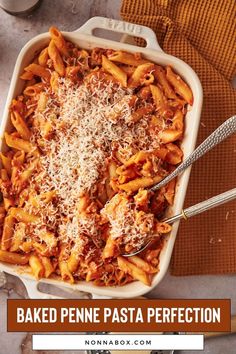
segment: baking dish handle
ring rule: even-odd
[[[74,32],[78,32],[84,34],[92,35],[94,29],[102,29],[115,32],[121,33],[132,36],[139,37],[145,39],[146,43],[146,48],[150,49],[154,49],[163,52],[157,41],[156,35],[152,29],[143,25],[135,24],[119,20],[97,16],[99,17],[94,17],[90,18],[87,22]]]
[[[65,296],[59,296],[40,291],[41,290],[37,287],[40,283],[33,279],[23,278],[21,278],[21,279],[25,286],[29,297],[31,299],[67,299],[66,294],[72,295],[76,295],[76,298],[80,299],[89,299],[93,296],[89,293],[77,290],[78,289],[67,289],[63,288],[63,289]]]
[[[21,279],[25,286],[29,297],[31,299],[64,299],[61,297],[50,294],[45,293],[40,291],[38,288],[38,284],[39,284],[37,281],[30,279],[21,278]]]

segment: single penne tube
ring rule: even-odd
[[[132,88],[136,88],[142,84],[142,82],[141,81],[145,79],[146,75],[150,74],[150,73],[154,68],[154,64],[149,62],[143,64],[138,66],[135,70],[130,78],[129,77],[128,83],[128,87]]]
[[[158,136],[163,144],[171,143],[176,141],[182,138],[182,131],[177,130],[173,129],[166,129],[162,131],[161,131]]]
[[[5,250],[0,250],[0,261],[13,264],[24,265],[28,263],[29,261],[29,255],[24,255],[12,252],[4,251]]]
[[[59,52],[56,46],[54,41],[52,40],[51,40],[48,47],[48,52],[50,59],[52,59],[53,64],[54,68],[58,74],[62,77],[65,76],[65,67],[63,61]]]
[[[54,268],[51,261],[49,257],[41,256],[40,259],[42,264],[44,268],[44,276],[45,278],[49,278],[52,273],[54,272]]]
[[[102,253],[102,257],[105,259],[111,257],[113,257],[115,255],[117,248],[117,244],[115,240],[115,238],[114,240],[110,234],[106,242],[106,244],[104,248]]]
[[[30,177],[33,173],[37,167],[38,163],[38,159],[37,158],[33,160],[32,160],[25,170],[23,170],[18,176],[16,173],[15,177],[13,173],[12,172],[12,176],[11,180],[13,185],[17,191],[18,193],[24,188],[25,184],[30,178]],[[17,172],[17,169],[16,170]]]
[[[45,84],[41,82],[39,83],[35,83],[37,84],[27,86],[24,90],[24,92],[23,90],[24,95],[32,97],[36,96],[41,92],[45,85],[43,85]]]
[[[131,256],[130,258],[129,256],[129,261],[130,261],[139,268],[143,270],[145,272],[151,274],[157,273],[158,269],[157,269],[153,267],[148,263],[141,258],[137,256]]]
[[[142,151],[140,151],[133,155],[126,161],[125,160],[124,166],[128,167],[134,164],[137,164],[146,160],[151,154],[150,152],[141,150]]]
[[[59,85],[58,81],[59,83],[59,73],[58,75],[57,71],[53,71],[51,75],[50,84],[52,88],[52,91],[55,93],[59,92],[58,91]]]
[[[22,166],[25,160],[25,152],[23,151],[16,151],[13,156],[12,161],[12,166],[14,167],[18,167]]]
[[[56,247],[57,245],[57,239],[55,235],[53,235],[55,234],[49,231],[46,231],[42,230],[38,235],[41,241],[45,242],[49,249],[52,249]]]
[[[5,218],[3,226],[3,229],[1,241],[1,249],[6,251],[11,247],[12,239],[14,232],[15,219],[14,218],[11,214],[8,214]]]
[[[31,268],[33,274],[37,280],[41,279],[44,275],[44,267],[39,257],[35,255],[30,255],[29,260],[29,264]]]
[[[125,64],[133,66],[138,66],[147,62],[148,62],[147,60],[142,58],[140,54],[137,53],[133,54],[122,51],[118,50],[120,51],[116,51],[109,55],[108,54],[108,58],[109,60]]]
[[[2,163],[2,164],[5,170],[6,170],[9,177],[11,176],[11,171],[12,169],[11,164],[12,158],[8,156],[6,156],[1,152],[0,151],[0,155]]]
[[[177,97],[174,91],[168,81],[166,75],[165,69],[158,65],[155,65],[154,71],[154,75],[157,80],[157,81],[161,86],[167,98],[173,99],[177,99]]]
[[[67,262],[69,271],[72,273],[74,273],[78,268],[80,260],[79,259],[79,255],[77,250],[75,249],[72,250]]]
[[[47,62],[49,58],[48,53],[48,49],[47,47],[43,49],[40,53],[38,57],[38,61],[39,65],[43,66],[44,68],[47,64]]]
[[[22,117],[19,113],[18,111],[13,111],[13,112],[10,117],[11,117],[11,121],[13,125],[19,134],[20,134],[21,138],[28,141],[30,139],[31,135],[30,131],[27,125]]]
[[[39,113],[40,111],[40,113],[44,111],[45,110],[47,105],[48,97],[45,92],[41,92],[39,95],[38,103],[37,104],[37,109]]]
[[[29,65],[24,69],[27,72],[29,72],[44,79],[48,81],[50,80],[50,74],[49,70],[48,70],[44,67],[38,64],[34,63],[33,63]]]
[[[176,145],[172,143],[169,143],[165,145],[168,148],[168,152],[165,159],[167,162],[173,165],[175,165],[179,164],[182,160],[183,155],[183,151]]]
[[[72,284],[74,283],[74,278],[72,274],[69,270],[67,261],[59,261],[59,268],[61,275],[62,279],[65,281],[67,281]]]
[[[150,87],[152,95],[157,111],[158,111],[166,118],[173,116],[173,112],[168,105],[167,102],[166,98],[163,93],[161,89],[158,85],[150,85]]]
[[[181,110],[177,110],[174,115],[173,120],[172,118],[172,123],[171,127],[174,129],[179,131],[183,133],[184,129],[184,115],[182,111]]]
[[[20,250],[20,246],[23,242],[25,235],[26,237],[25,229],[26,231],[26,226],[25,224],[21,222],[16,225],[16,228],[13,235],[10,250],[12,252],[16,252]]]
[[[127,87],[127,74],[120,68],[107,58],[106,56],[102,55],[102,65],[103,69],[112,75],[116,80],[120,82],[120,83],[123,87]]]
[[[169,66],[167,66],[166,71],[166,76],[168,80],[172,85],[177,93],[186,100],[186,102],[190,104],[191,106],[193,103],[193,96],[192,92],[190,88],[183,80],[178,74],[174,73],[171,67]]]
[[[26,71],[19,77],[23,80],[28,80],[29,81],[33,79],[34,75],[32,72],[26,72]]]
[[[10,215],[11,215],[20,222],[29,223],[35,223],[39,222],[40,218],[40,217],[29,213],[25,211],[21,208],[11,208],[10,211]]]
[[[14,148],[18,150],[21,150],[28,153],[33,151],[33,150],[37,148],[31,143],[30,142],[20,138],[16,137],[11,134],[9,134],[5,132],[4,137],[5,135],[6,144],[10,147]]]
[[[150,187],[155,184],[159,182],[163,177],[161,176],[157,176],[153,177],[143,177],[137,178],[126,183],[119,185],[118,186],[119,189],[123,190],[128,193],[134,192],[139,190],[141,188],[145,188]]]
[[[143,270],[139,268],[134,264],[129,261],[123,257],[119,256],[118,258],[117,256],[118,265],[119,269],[120,269],[126,273],[130,274],[133,278],[142,282],[146,285],[149,286],[151,285],[150,276]]]
[[[69,55],[69,53],[66,42],[63,36],[59,30],[56,27],[52,26],[51,28],[50,26],[49,32],[51,36],[51,37],[55,44],[59,52],[66,57],[70,56]]]
[[[51,251],[50,253],[48,246],[45,243],[33,241],[32,243],[32,247],[36,252],[38,254],[42,256],[49,256],[51,255]]]

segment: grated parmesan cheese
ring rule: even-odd
[[[101,243],[97,225],[99,221],[96,214],[78,215],[77,206],[79,198],[86,193],[92,198],[96,192],[96,182],[103,183],[107,168],[106,162],[110,157],[114,146],[127,152],[127,159],[132,155],[132,151],[157,149],[159,142],[156,134],[150,134],[148,118],[144,117],[135,123],[130,119],[132,112],[129,102],[132,96],[132,90],[123,88],[115,82],[106,83],[93,78],[82,84],[75,84],[67,78],[59,79],[59,88],[56,95],[47,90],[48,99],[46,107],[43,112],[36,111],[34,118],[49,123],[52,130],[51,137],[46,139],[40,130],[40,125],[36,124],[33,128],[32,142],[38,144],[43,152],[40,158],[40,169],[31,181],[31,185],[37,185],[40,193],[55,190],[57,194],[57,208],[52,203],[42,210],[40,230],[46,225],[57,230],[59,240],[65,243],[72,242],[83,252],[87,243],[85,239],[92,240],[97,248]],[[110,220],[112,236],[116,238],[121,234],[126,236],[126,242],[133,240],[138,243],[152,229],[154,220],[152,214],[146,214],[145,224],[148,230],[144,232],[139,224],[136,211],[127,205],[126,213],[117,213],[116,219]]]

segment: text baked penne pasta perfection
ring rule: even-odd
[[[169,173],[181,162],[183,154],[180,145],[184,132],[184,121],[188,104],[193,104],[193,96],[190,87],[169,67],[162,67],[145,59],[139,55],[109,49],[95,48],[89,51],[77,47],[64,39],[61,33],[54,26],[50,31],[51,41],[25,70],[21,77],[25,82],[24,92],[12,102],[10,109],[13,131],[5,133],[5,141],[9,148],[7,152],[1,154],[1,189],[3,197],[1,208],[1,232],[0,261],[19,264],[29,264],[35,277],[59,277],[71,283],[82,280],[91,281],[100,286],[120,286],[138,279],[149,286],[153,276],[158,270],[159,256],[165,235],[170,231],[170,226],[160,221],[167,207],[173,203],[175,191],[175,181],[151,195],[144,189],[158,182]],[[122,254],[139,248],[155,235],[149,248],[137,257],[123,258]]]

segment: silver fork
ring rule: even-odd
[[[228,119],[221,125],[205,140],[179,165],[174,171],[155,185],[148,189],[153,192],[159,189],[165,185],[173,179],[179,175],[192,164],[196,161],[202,156],[232,134],[236,132],[236,115],[235,115]]]
[[[183,209],[181,213],[167,219],[162,220],[167,223],[172,223],[179,220],[183,218],[187,219],[193,216],[201,213],[220,205],[230,201],[236,198],[236,188],[234,188],[211,198],[201,202],[186,209]],[[155,237],[154,235],[152,238],[148,240],[146,244],[143,247],[136,251],[132,253],[122,254],[122,256],[126,257],[130,257],[138,254],[143,251],[149,246],[151,242]]]

